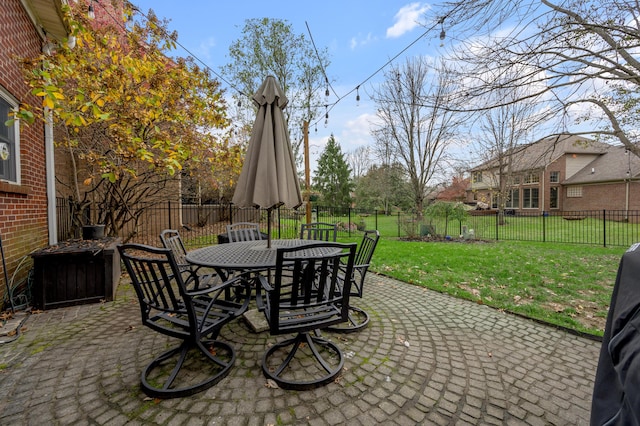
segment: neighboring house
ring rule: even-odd
[[[22,257],[34,250],[57,242],[53,156],[53,139],[51,126],[38,121],[31,125],[20,125],[16,122],[11,128],[4,125],[7,119],[12,117],[12,112],[21,104],[39,104],[41,100],[30,94],[30,89],[25,83],[19,60],[24,57],[36,57],[53,43],[60,42],[67,37],[67,29],[62,18],[61,7],[63,0],[3,0],[0,18],[0,231],[8,274],[13,271]],[[0,296],[5,290],[4,274],[0,274]]]
[[[563,202],[564,210],[598,210],[602,209],[611,210],[640,210],[640,158],[626,150],[623,146],[611,146],[604,155],[600,156],[583,168],[562,182],[564,198]]]
[[[594,141],[583,137],[571,135],[564,135],[543,139],[531,144],[517,147],[512,154],[503,157],[510,163],[510,167],[503,167],[503,177],[498,172],[499,168],[496,160],[491,160],[470,170],[471,176],[471,183],[467,190],[467,202],[485,204],[494,209],[498,207],[498,191],[500,179],[507,179],[507,189],[506,209],[527,213],[581,210],[611,210],[640,209],[640,186],[636,187],[640,168],[640,159],[630,154],[625,154],[623,148]]]

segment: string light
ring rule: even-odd
[[[328,111],[328,105],[325,105],[325,124],[324,122],[325,128],[328,126],[328,120],[329,116]]]
[[[88,12],[88,18],[92,20],[95,19],[95,12],[93,4],[93,0],[91,0],[89,5]]]
[[[359,106],[360,104],[360,103],[359,86],[359,84],[356,88],[356,106]]]

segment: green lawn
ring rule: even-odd
[[[568,221],[560,217],[545,218],[546,242],[506,240],[506,233],[513,232],[512,238],[524,238],[540,230],[541,217],[507,217],[507,225],[498,227],[500,241],[481,240],[483,232],[495,231],[495,217],[473,217],[477,240],[473,242],[430,242],[404,241],[397,238],[398,232],[407,227],[419,227],[406,216],[401,219],[397,216],[319,217],[319,221],[363,224],[368,229],[378,229],[382,237],[373,258],[371,270],[410,283],[567,328],[594,335],[603,335],[607,312],[620,258],[629,245],[640,238],[633,236],[638,228],[637,224],[605,221],[589,218],[584,220]],[[274,227],[273,238],[296,238],[299,231],[300,219],[296,217],[280,217],[280,227]],[[590,239],[606,222],[608,236],[620,235],[619,245],[593,244]],[[341,231],[338,240],[360,242],[362,232]],[[188,244],[190,248],[213,243],[190,237]],[[444,233],[444,221],[434,221],[437,233]],[[449,224],[450,235],[457,236],[458,222]],[[579,245],[557,242],[569,237]]]
[[[594,335],[602,335],[619,261],[626,248],[621,247],[609,248],[553,243],[511,242],[481,242],[471,243],[449,242],[412,242],[385,238],[380,240],[372,261],[371,270],[403,281],[552,324]],[[355,236],[351,241],[359,241]]]

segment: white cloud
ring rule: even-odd
[[[401,8],[396,14],[394,18],[394,25],[388,28],[385,35],[389,38],[397,38],[410,31],[419,25],[419,21],[430,8],[429,4],[422,4],[417,2],[415,3],[411,3]]]
[[[370,33],[368,33],[364,38],[360,35],[351,38],[350,42],[350,46],[351,50],[353,50],[358,47],[366,45],[373,42],[377,40],[377,38]]]
[[[200,58],[207,60],[211,60],[212,56],[210,51],[217,46],[215,38],[210,37],[201,41],[197,48],[196,53]]]

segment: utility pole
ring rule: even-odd
[[[311,223],[311,219],[310,184],[310,170],[309,147],[309,124],[306,119],[303,123],[303,136],[304,144],[305,166],[305,183],[306,187],[305,191],[306,213],[306,222],[307,224]]]

